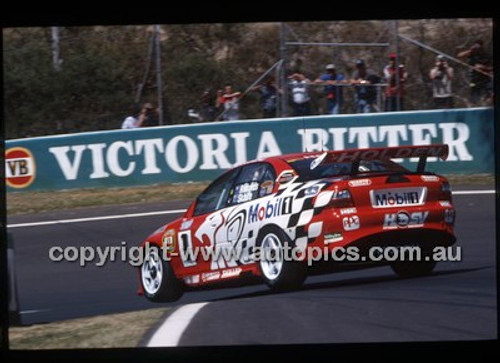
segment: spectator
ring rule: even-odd
[[[374,73],[371,69],[367,70],[364,60],[358,59],[356,62],[356,70],[353,74],[351,84],[355,85],[355,113],[368,113],[378,111],[377,101],[378,89],[374,86],[370,86],[372,85],[380,83],[381,78]]]
[[[261,96],[261,106],[263,113],[263,118],[272,118],[276,117],[276,111],[277,89],[274,83],[274,77],[268,76],[264,82],[264,83],[256,86],[251,89],[253,91],[258,91]]]
[[[224,110],[222,115],[222,119],[226,121],[239,119],[239,98],[242,93],[240,92],[233,92],[232,85],[228,84],[224,87],[224,91],[220,90],[218,92],[218,96],[216,102],[216,107],[218,108],[222,106]]]
[[[404,109],[404,84],[407,78],[407,73],[403,64],[396,66],[396,55],[393,51],[389,56],[389,64],[385,66],[383,71],[385,82],[388,84],[386,88],[385,95],[385,111],[396,111]],[[399,77],[399,83],[398,80],[398,75]]]
[[[201,97],[199,117],[199,121],[203,122],[208,121],[214,121],[217,115],[216,113],[217,111],[214,100],[215,98],[213,94],[213,88],[208,88],[204,90],[204,91]]]
[[[296,116],[305,116],[310,114],[310,105],[309,84],[312,82],[308,79],[301,72],[296,72],[289,76],[291,80],[289,83],[291,90],[292,97],[293,115]]]
[[[324,93],[326,97],[326,101],[328,114],[340,114],[343,99],[342,94],[342,87],[336,86],[336,84],[345,83],[345,78],[343,75],[336,72],[336,68],[334,64],[328,64],[326,67],[326,73],[318,77],[313,83],[320,84],[327,84],[324,88]]]
[[[482,102],[487,101],[492,97],[493,89],[493,82],[492,78],[486,74],[492,75],[493,70],[491,57],[484,49],[482,40],[478,38],[470,48],[461,52],[456,56],[459,58],[466,58],[469,65],[473,67],[469,72],[469,82],[471,102],[475,105],[480,105]]]
[[[159,121],[157,115],[157,111],[153,106],[151,103],[145,103],[143,107],[139,116],[139,123],[140,127],[148,127],[157,126],[159,125]]]
[[[452,80],[454,75],[453,67],[449,66],[443,55],[437,55],[435,66],[431,69],[429,75],[432,82],[433,92],[433,108],[440,109],[453,108]]]
[[[140,127],[139,120],[139,116],[141,112],[139,105],[133,105],[130,109],[130,115],[126,117],[122,123],[121,128],[124,129],[131,129],[138,128]]]

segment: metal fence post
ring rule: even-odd
[[[9,326],[21,325],[21,321],[20,317],[17,289],[17,283],[15,271],[15,264],[14,243],[11,232],[7,232],[7,250],[8,272],[8,300],[9,298],[8,307],[8,318]]]

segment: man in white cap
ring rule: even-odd
[[[345,77],[343,75],[336,72],[336,68],[334,64],[329,64],[325,66],[326,70],[326,73],[319,76],[314,82],[316,84],[325,84],[324,93],[326,97],[326,103],[328,114],[338,114],[341,112],[341,108],[343,99],[342,94],[342,87],[337,86],[337,84],[346,83]]]

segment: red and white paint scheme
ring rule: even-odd
[[[140,292],[153,301],[171,301],[179,299],[186,286],[194,287],[238,279],[244,284],[246,277],[261,279],[274,290],[299,288],[313,267],[307,263],[313,250],[330,251],[336,248],[356,247],[361,259],[352,263],[329,261],[325,264],[335,268],[355,264],[362,267],[373,262],[364,259],[366,250],[373,246],[420,246],[425,252],[436,246],[450,246],[456,241],[453,229],[455,217],[450,185],[444,177],[425,171],[426,157],[437,157],[445,160],[448,155],[448,145],[425,145],[287,154],[250,162],[228,170],[207,187],[191,205],[182,217],[158,229],[142,243],[149,253],[139,270]],[[431,273],[436,262],[427,260],[391,264],[395,272],[403,277]],[[239,252],[230,256],[222,254],[211,258],[201,252],[195,255],[186,252],[203,249],[210,251],[229,249]],[[411,171],[390,159],[413,158],[417,163],[417,171]],[[294,249],[296,259],[284,259],[285,248]],[[266,258],[256,258],[257,251],[270,251]]]

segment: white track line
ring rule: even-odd
[[[455,195],[469,195],[486,194],[494,194],[497,192],[494,190],[465,190],[463,191],[452,191],[452,194]]]
[[[18,312],[21,314],[30,314],[46,311],[50,311],[50,309],[41,309],[39,310],[26,310]]]
[[[200,303],[195,303],[182,306],[167,318],[163,324],[159,327],[150,339],[147,345],[149,347],[173,347],[178,345],[182,335],[194,317],[208,302],[204,302]]]
[[[60,224],[71,223],[88,222],[106,220],[128,218],[132,218],[158,215],[173,214],[184,213],[187,209],[177,209],[175,210],[158,211],[138,213],[92,217],[72,219],[56,220],[23,223],[13,224],[8,224],[6,228],[14,228],[27,227],[40,226]],[[452,194],[455,195],[469,195],[490,194],[494,194],[497,192],[494,190],[464,190],[462,191],[453,191]]]
[[[106,220],[115,219],[130,218],[161,215],[168,214],[173,214],[184,213],[187,209],[179,209],[175,210],[158,211],[128,214],[114,215],[82,218],[73,219],[55,220],[36,222],[23,223],[13,224],[8,224],[6,228],[13,228],[26,227],[39,226],[59,224],[72,223],[86,222]]]

